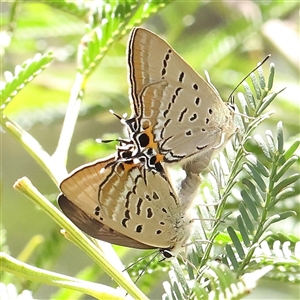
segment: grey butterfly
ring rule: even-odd
[[[191,161],[183,167],[189,171],[198,173],[208,165],[212,155],[221,149],[231,137],[236,130],[233,120],[233,110],[223,102],[216,90],[193,70],[168,43],[155,34],[143,28],[134,28],[130,35],[128,46],[128,62],[132,118],[126,122],[131,132],[131,138],[140,150],[139,151],[148,157],[148,167],[155,169],[155,164],[159,162],[171,163],[180,161],[184,162]],[[190,163],[194,161],[199,165]]]
[[[92,237],[115,244],[128,247],[143,249],[151,249],[158,248],[167,259],[179,253],[191,235],[193,224],[191,212],[192,202],[200,180],[198,176],[188,177],[182,181],[179,193],[175,190],[164,171],[146,170],[142,162],[130,158],[130,152],[118,149],[115,155],[84,165],[70,173],[68,177],[61,182],[60,187],[62,192],[58,198],[59,206],[68,218],[83,231]]]

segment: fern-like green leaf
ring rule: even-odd
[[[48,51],[45,55],[36,54],[33,59],[29,59],[24,62],[21,66],[16,66],[15,70],[15,74],[11,74],[10,72],[6,72],[6,77],[7,81],[1,86],[0,93],[0,100],[1,98],[0,108],[2,112],[5,108],[16,95],[31,81],[47,67],[53,59],[53,53]]]
[[[268,91],[271,91],[273,87],[273,85],[275,74],[275,67],[274,63],[271,63],[270,65],[270,69],[269,73],[270,71],[268,78],[268,83],[267,87]]]
[[[249,179],[245,178],[243,178],[242,181],[243,184],[247,186],[248,191],[250,191],[251,196],[252,194],[252,199],[254,199],[258,207],[263,207],[264,203],[264,200],[261,194],[254,184]]]
[[[293,164],[297,162],[299,158],[297,156],[293,156],[289,158],[288,158],[281,167],[277,170],[276,174],[273,179],[274,179],[275,183],[276,182],[288,171]]]
[[[86,3],[84,2],[75,2],[77,1],[72,2],[61,0],[57,1],[49,1],[45,2],[47,5],[57,9],[65,12],[73,16],[77,16],[78,18],[82,19],[87,16],[88,13],[90,8],[84,4]]]
[[[265,97],[263,101],[259,107],[256,113],[256,116],[258,116],[262,114],[265,110],[274,100],[278,95],[280,93],[285,89],[283,89],[278,92],[274,93],[273,93]]]
[[[267,189],[266,184],[264,180],[260,175],[260,174],[257,169],[252,166],[251,164],[247,163],[246,162],[243,166],[243,167],[255,181],[262,192],[266,192]]]
[[[292,188],[285,188],[275,196],[275,200],[274,198],[266,208],[266,210],[270,210],[280,201],[282,201],[290,197],[294,194],[294,189]]]
[[[265,177],[269,177],[270,175],[268,169],[253,155],[248,155],[245,157],[252,166],[261,174]]]
[[[234,269],[237,270],[239,266],[239,264],[237,260],[235,255],[235,251],[233,251],[233,247],[232,249],[231,245],[227,244],[225,247],[226,252],[227,256],[227,257],[231,263]]]
[[[167,4],[165,1],[147,2],[131,1],[112,1],[108,6],[106,2],[97,2],[98,10],[101,14],[97,19],[100,23],[92,22],[87,30],[86,34],[82,40],[78,59],[80,63],[79,70],[85,77],[88,77],[98,65],[114,41],[122,37],[130,27],[129,24],[131,19],[136,21],[134,22],[140,22],[151,14],[155,12]]]
[[[277,147],[279,154],[282,154],[284,150],[283,147],[284,143],[284,139],[282,123],[281,121],[277,123]]]
[[[260,85],[255,75],[256,74],[251,73],[253,74],[250,74],[250,76],[254,90],[256,95],[256,99],[261,100],[262,100],[262,93],[260,87]]]
[[[263,91],[265,91],[266,87],[266,81],[263,73],[263,69],[262,68],[258,68],[257,70],[259,81],[260,89]]]
[[[239,255],[239,258],[242,259],[245,257],[245,253],[242,245],[234,229],[230,226],[228,228],[227,226],[227,231],[234,245],[238,255]]]
[[[278,279],[290,282],[300,283],[300,266],[299,249],[300,245],[299,238],[295,238],[294,241],[290,240],[287,240],[286,235],[278,234],[277,235],[273,235],[266,241],[262,242],[256,250],[257,255],[260,260],[260,264],[266,266],[270,265],[274,266],[271,272],[267,274],[267,277],[274,279]],[[281,240],[276,239],[278,236]]]
[[[291,175],[287,178],[284,179],[275,186],[271,192],[272,197],[276,197],[277,194],[285,188],[300,179],[300,175],[299,173]]]
[[[244,223],[248,229],[250,233],[254,233],[254,228],[253,221],[251,220],[249,215],[245,207],[244,203],[240,203],[238,207],[243,219]]]
[[[246,96],[245,98],[247,101],[253,112],[256,108],[256,102],[253,95],[250,87],[247,82],[243,82],[244,92],[245,90],[245,96]]]
[[[292,145],[284,152],[284,154],[279,161],[279,164],[282,164],[292,156],[299,147],[300,143],[300,140],[295,140],[297,141],[294,141]]]
[[[254,137],[254,139],[258,146],[263,152],[263,153],[270,163],[271,162],[273,161],[273,156],[270,151],[268,147],[267,146],[267,145],[261,136],[262,135],[256,134]]]
[[[257,209],[255,205],[255,200],[251,197],[250,196],[247,192],[248,191],[243,190],[241,191],[241,195],[243,199],[243,200],[251,214],[254,219],[254,220],[258,221],[259,217],[259,214]]]
[[[246,247],[249,247],[251,244],[250,238],[247,232],[247,230],[243,220],[240,214],[237,218],[237,222],[240,233],[242,237],[244,243]]]

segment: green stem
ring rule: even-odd
[[[34,159],[49,176],[53,180],[55,184],[58,184],[58,179],[65,175],[66,178],[67,174],[66,169],[60,165],[55,163],[55,162],[47,152],[43,148],[33,136],[32,136],[13,121],[8,118],[4,115],[0,115],[2,116],[1,123],[2,126],[5,131],[11,134],[19,144],[23,146],[23,147]]]
[[[0,252],[0,260],[1,270],[14,274],[15,276],[24,278],[28,280],[42,283],[62,288],[67,288],[81,292],[92,296],[98,299],[124,299],[124,295],[119,291],[110,287],[101,284],[93,283],[67,276],[57,273],[44,270],[30,265],[20,261],[14,258],[3,252]]]
[[[66,165],[67,160],[68,152],[73,135],[78,116],[81,104],[82,99],[84,94],[84,87],[86,79],[81,73],[77,72],[75,81],[71,90],[70,97],[68,104],[68,106],[64,120],[62,130],[59,139],[57,147],[53,155],[52,156],[55,162],[59,165]]]

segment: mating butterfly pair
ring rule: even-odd
[[[209,164],[212,155],[226,143],[235,131],[232,112],[224,103],[213,87],[202,78],[162,39],[150,31],[140,28],[134,28],[130,35],[128,46],[128,59],[132,117],[124,122],[129,129],[130,143],[119,147],[114,155],[83,166],[73,171],[60,185],[61,192],[58,202],[64,213],[84,232],[96,238],[123,246],[145,249],[159,248],[166,258],[178,253],[186,243],[191,233],[192,221],[192,201],[200,181],[198,174]],[[165,165],[181,161],[187,176],[181,183],[180,189],[176,190],[171,181]]]

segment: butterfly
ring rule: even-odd
[[[223,102],[215,88],[207,82],[192,69],[169,44],[152,32],[142,28],[134,28],[131,32],[127,48],[128,58],[128,75],[130,86],[130,98],[132,114],[131,118],[125,122],[129,129],[131,139],[136,145],[139,153],[146,156],[148,168],[155,169],[157,164],[161,162],[169,163],[191,161],[184,166],[187,171],[199,173],[209,164],[212,155],[221,149],[236,131],[233,119],[234,110]],[[193,163],[197,161],[198,165]]]
[[[158,248],[165,258],[169,258],[181,251],[191,235],[193,226],[192,208],[193,196],[199,184],[199,177],[187,177],[183,182],[181,191],[177,192],[164,169],[159,172],[146,169],[143,162],[131,157],[133,150],[119,148],[114,155],[84,165],[71,172],[68,177],[61,182],[60,187],[62,192],[58,198],[58,204],[66,216],[80,229],[92,237],[115,244],[128,247],[142,249],[153,249]]]

